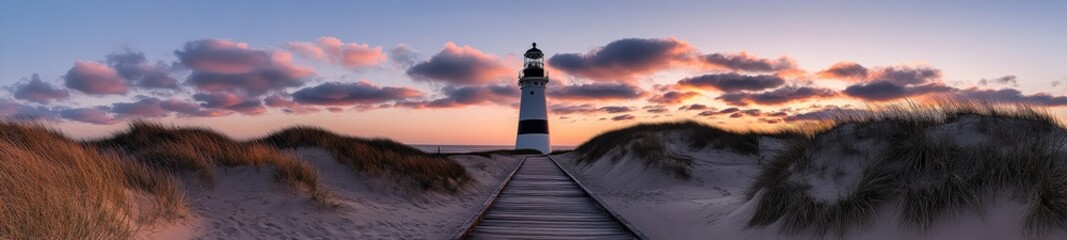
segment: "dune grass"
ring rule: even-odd
[[[184,216],[188,202],[179,178],[188,174],[213,184],[218,168],[245,166],[272,170],[276,180],[300,192],[308,192],[316,202],[331,207],[325,191],[320,188],[316,171],[309,163],[297,157],[289,148],[304,147],[318,147],[331,152],[338,161],[354,169],[396,181],[398,185],[422,190],[452,192],[458,191],[472,181],[464,167],[444,156],[428,154],[411,147],[386,139],[365,139],[338,135],[321,129],[309,127],[295,127],[276,132],[266,137],[249,141],[238,141],[210,129],[169,127],[154,123],[135,121],[125,130],[106,138],[83,142],[74,141],[41,125],[0,122],[0,203],[0,239],[130,239],[140,227]]]
[[[184,194],[175,179],[159,171],[138,164],[122,155],[98,150],[81,145],[43,127],[35,125],[0,123],[0,209],[0,239],[130,239],[139,226],[152,223],[163,218],[171,218],[183,214],[185,202]],[[137,195],[145,195],[145,198],[136,198]]]
[[[330,152],[336,160],[355,170],[369,173],[373,175],[389,178],[405,188],[423,191],[456,192],[467,186],[472,179],[461,164],[440,155],[429,154],[410,146],[386,139],[366,139],[355,137],[338,135],[320,128],[312,127],[291,127],[271,134],[254,142],[273,146],[279,148],[317,147]]]
[[[268,167],[274,170],[276,179],[296,189],[308,191],[314,195],[320,193],[316,171],[306,162],[298,158],[292,152],[285,152],[264,144],[237,141],[212,130],[200,128],[185,128],[167,127],[160,124],[145,122],[133,122],[128,129],[107,138],[86,143],[99,148],[123,152],[151,167],[167,170],[171,173],[193,172],[209,182],[214,180],[216,167],[226,167],[247,166],[259,168]]]
[[[687,156],[676,153],[669,148],[668,137],[676,136],[686,141],[688,149],[699,149],[709,147],[731,150],[740,154],[756,154],[759,150],[759,135],[731,132],[693,121],[681,121],[683,122],[643,123],[603,133],[578,146],[573,152],[577,155],[576,162],[590,164],[604,158],[617,161],[628,154],[632,154],[637,158],[642,160],[646,167],[657,167],[677,177],[686,179],[690,177],[693,160]]]
[[[942,101],[927,105],[912,103],[881,108],[866,115],[841,116],[833,120],[834,127],[811,132],[811,138],[792,140],[788,147],[770,163],[765,165],[761,174],[747,192],[747,198],[758,202],[754,214],[747,225],[758,229],[779,221],[783,233],[795,234],[806,232],[821,236],[832,234],[844,235],[849,229],[867,226],[873,221],[879,206],[895,202],[901,228],[927,231],[939,220],[957,218],[966,213],[981,214],[984,207],[999,193],[1009,193],[1012,198],[1028,204],[1023,223],[1026,236],[1036,236],[1054,229],[1067,229],[1067,157],[1060,151],[1064,143],[1065,132],[1051,115],[1041,110],[1024,105],[996,105],[978,102],[951,102]],[[815,185],[805,180],[816,172],[842,164],[855,164],[862,171],[853,184],[846,185],[846,193],[836,198],[812,195]],[[870,142],[869,146],[857,148],[852,143]]]

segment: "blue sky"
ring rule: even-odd
[[[416,50],[421,61],[432,57],[449,42],[473,48],[506,61],[510,54],[522,53],[533,40],[550,54],[585,53],[624,38],[660,39],[674,37],[705,53],[735,53],[743,51],[764,58],[790,57],[799,68],[813,74],[843,60],[869,67],[905,64],[926,64],[941,70],[940,82],[963,89],[982,79],[1016,76],[1018,86],[1008,86],[1027,94],[1042,92],[1056,96],[1067,94],[1063,85],[1052,87],[1052,81],[1066,81],[1067,43],[1067,6],[1064,2],[936,1],[857,2],[853,1],[747,1],[743,2],[681,1],[472,1],[454,2],[420,1],[328,2],[256,1],[40,1],[8,2],[0,4],[0,86],[13,86],[36,73],[45,81],[58,85],[77,60],[102,62],[108,54],[128,48],[144,53],[149,61],[179,62],[174,53],[187,42],[202,39],[221,39],[245,43],[252,48],[282,52],[290,42],[314,42],[322,36],[388,50],[402,43]],[[499,114],[500,129],[511,125],[513,108],[489,104],[456,109],[354,111],[326,116],[283,116],[273,111],[257,116],[234,115],[224,118],[266,120],[260,132],[307,119],[376,119],[358,130],[325,124],[338,131],[361,131],[418,143],[449,143],[450,132],[424,134],[371,131],[387,119],[414,112],[423,117]],[[405,86],[422,91],[428,96],[440,96],[447,83],[413,81],[404,68],[384,63],[375,67],[350,69],[296,56],[292,63],[313,68],[317,76],[301,88],[329,81],[350,82],[366,80],[382,86]],[[139,93],[116,96],[96,96],[78,93],[60,103],[80,108],[134,100]],[[645,90],[697,74],[692,71],[665,69],[635,83]],[[57,124],[75,135],[92,136],[122,127],[120,123],[103,126],[60,120]],[[162,121],[203,125],[212,120],[173,116]],[[645,106],[638,98],[619,103],[598,101],[592,104]],[[588,137],[592,132],[561,139],[556,142],[578,143]],[[506,133],[485,142],[469,140],[464,143],[507,143]],[[719,94],[702,92],[708,105],[722,105],[713,99]],[[625,125],[633,122],[616,122],[594,130]],[[825,86],[846,87],[845,83],[831,82]],[[175,77],[184,82],[187,73],[175,73]],[[459,126],[443,123],[435,128],[455,128]],[[567,128],[569,123],[558,121],[553,126]],[[593,122],[602,116],[581,116]],[[299,89],[295,87],[281,91],[289,94]],[[12,98],[9,91],[0,97]],[[584,82],[580,77],[568,82]],[[574,123],[573,128],[582,128],[581,123]]]

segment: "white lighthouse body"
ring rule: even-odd
[[[549,136],[545,93],[546,85],[549,81],[548,76],[544,68],[543,60],[544,54],[537,48],[535,42],[532,48],[527,51],[524,55],[524,69],[520,72],[518,84],[521,90],[519,122],[515,149],[531,149],[540,151],[543,155],[550,152]]]

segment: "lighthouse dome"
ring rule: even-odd
[[[543,57],[543,53],[540,49],[536,48],[536,43],[532,43],[533,47],[525,52],[524,56],[527,58],[532,59],[539,59]]]

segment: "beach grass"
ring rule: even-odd
[[[0,202],[0,239],[130,239],[139,226],[181,216],[185,211],[186,202],[184,192],[173,177],[149,166],[143,165],[120,153],[99,150],[68,139],[56,132],[36,124],[0,123]]]
[[[317,147],[330,152],[336,160],[356,171],[366,172],[376,176],[387,178],[406,188],[421,191],[456,192],[462,189],[470,183],[472,179],[463,166],[445,156],[426,153],[413,147],[387,139],[368,139],[350,136],[342,136],[317,127],[300,126],[285,129],[272,133],[265,137],[252,141],[281,148]]]
[[[757,202],[754,215],[748,222],[748,227],[759,228],[780,222],[780,231],[787,234],[810,233],[820,236],[831,234],[844,235],[848,230],[871,225],[880,207],[894,202],[898,222],[902,228],[926,231],[942,219],[957,219],[965,214],[980,214],[999,192],[1010,193],[1011,198],[1027,204],[1028,209],[1022,221],[1026,235],[1033,237],[1055,229],[1066,230],[1067,223],[1067,157],[1060,150],[1065,142],[1065,132],[1056,119],[1043,110],[1026,105],[998,105],[980,102],[960,102],[940,101],[929,104],[908,103],[876,109],[867,114],[835,116],[833,126],[808,132],[811,138],[793,139],[782,153],[763,167],[760,175],[746,193],[748,199]],[[819,176],[827,169],[842,165],[859,166],[853,171],[861,171],[853,183],[840,186],[845,193],[834,197],[819,196],[813,193],[818,186],[812,183],[811,176]],[[858,147],[854,143],[869,143]]]

